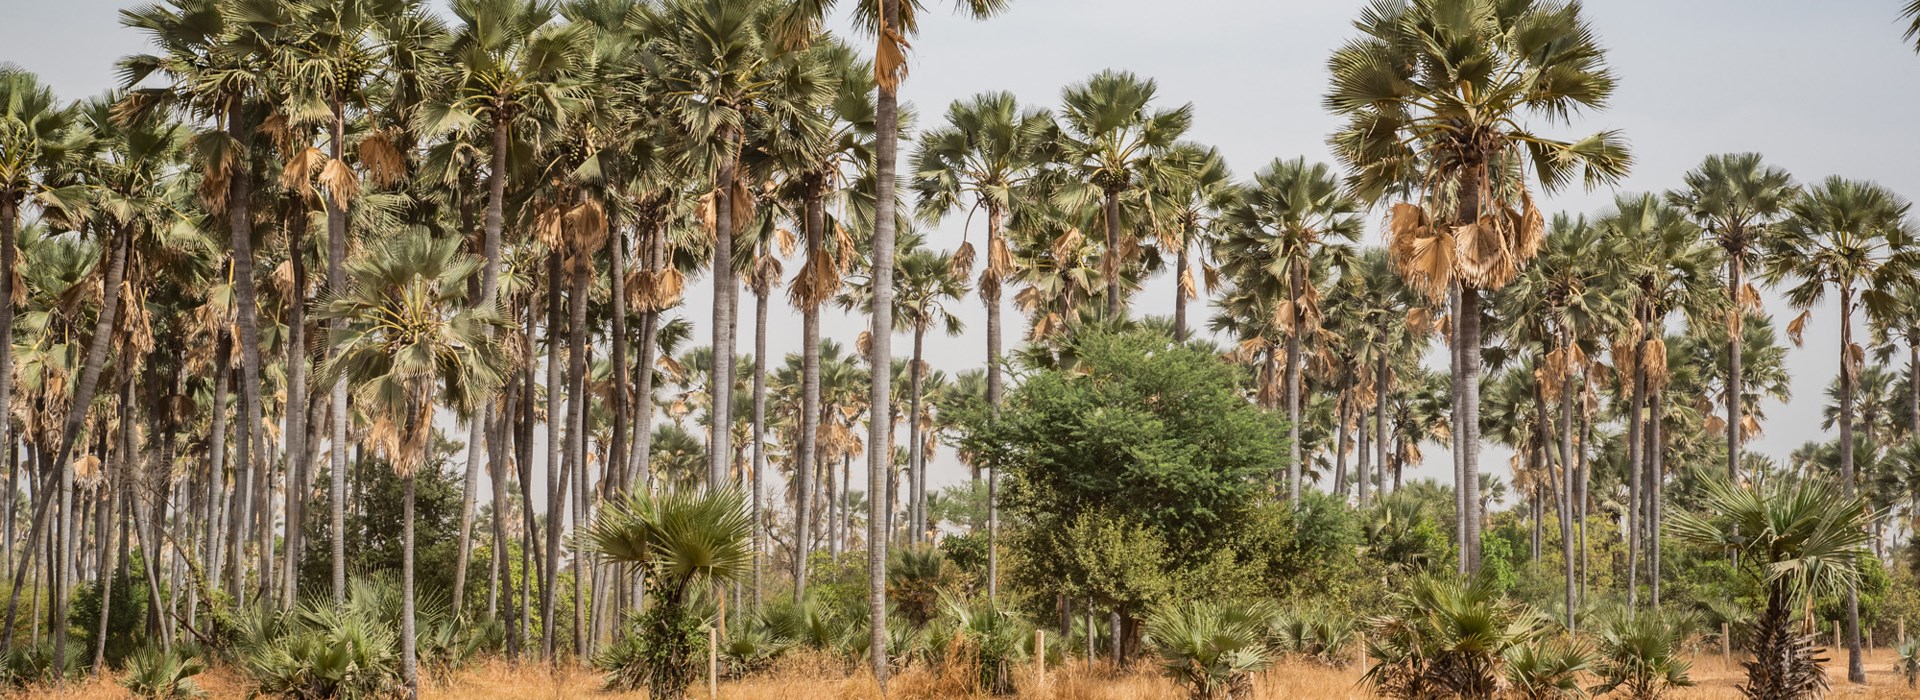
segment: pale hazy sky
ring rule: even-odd
[[[1897,0],[1835,0],[1818,3],[1782,0],[1603,0],[1586,3],[1585,12],[1608,52],[1620,85],[1611,107],[1557,131],[1568,137],[1610,127],[1624,131],[1637,162],[1618,192],[1666,190],[1707,154],[1757,150],[1807,183],[1833,175],[1875,180],[1907,195],[1920,195],[1920,139],[1913,126],[1920,111],[1920,59],[1901,38]],[[1355,34],[1350,23],[1364,3],[1354,0],[1263,1],[1259,0],[1019,0],[1000,18],[978,23],[947,13],[947,0],[928,0],[902,96],[931,121],[953,100],[988,90],[1010,90],[1028,103],[1053,107],[1063,86],[1106,68],[1126,69],[1158,80],[1164,104],[1195,103],[1193,139],[1218,146],[1240,176],[1275,158],[1330,159],[1324,140],[1337,121],[1321,108],[1328,53]],[[115,11],[130,0],[0,0],[0,59],[39,73],[65,98],[84,97],[112,87],[114,58],[143,49],[141,37],[118,26]],[[1796,402],[1768,407],[1767,432],[1752,448],[1780,459],[1805,440],[1829,438],[1819,428],[1820,402],[1838,357],[1836,320],[1817,314],[1806,330],[1807,347],[1788,352]],[[959,339],[928,343],[930,362],[949,371],[978,366],[984,353],[983,309],[967,301],[968,332]],[[1607,207],[1615,191],[1575,191],[1546,198],[1542,208],[1597,215]],[[777,303],[770,348],[775,356],[798,350],[798,318]],[[1171,290],[1162,278],[1139,299],[1135,314],[1169,314]],[[864,323],[836,315],[824,324],[824,334],[850,343]],[[935,487],[966,478],[944,453],[931,477]],[[684,314],[705,326],[709,293],[691,294]],[[1448,469],[1444,451],[1434,449],[1419,476],[1443,476]],[[933,237],[935,249],[958,245],[958,218]],[[1483,466],[1505,473],[1506,454],[1489,449]],[[1769,295],[1780,326],[1793,315]],[[1009,338],[1024,325],[1008,314]]]

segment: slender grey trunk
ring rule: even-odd
[[[554,660],[555,642],[555,587],[558,581],[558,557],[565,502],[565,489],[561,486],[562,474],[563,416],[560,403],[564,390],[559,360],[560,355],[561,287],[563,283],[559,253],[549,255],[548,272],[548,310],[546,364],[547,381],[546,412],[547,438],[546,461],[547,515],[545,563],[541,591],[541,614],[544,660],[550,663]]]
[[[716,170],[714,194],[715,212],[715,233],[713,265],[711,406],[713,418],[710,425],[707,488],[718,489],[727,485],[731,450],[730,416],[733,405],[733,378],[735,355],[733,303],[736,284],[733,268],[733,239],[737,222],[733,221],[732,191],[736,177],[736,159],[740,150],[732,130],[723,129],[721,136],[724,143]]]
[[[1664,475],[1663,457],[1664,443],[1662,419],[1664,392],[1659,387],[1651,390],[1651,408],[1648,425],[1648,452],[1646,476],[1646,490],[1649,500],[1647,505],[1648,525],[1646,536],[1648,543],[1649,592],[1652,605],[1656,610],[1660,608],[1661,550],[1660,533]]]
[[[1574,545],[1572,530],[1575,514],[1574,487],[1575,460],[1573,455],[1574,441],[1573,387],[1571,381],[1571,363],[1569,359],[1566,373],[1562,378],[1560,390],[1561,445],[1560,449],[1561,491],[1559,503],[1561,514],[1561,529],[1567,614],[1567,627],[1570,633],[1575,632],[1576,589]],[[1570,341],[1563,333],[1561,340],[1562,355],[1570,358]]]
[[[280,595],[282,608],[291,608],[295,603],[298,579],[296,572],[302,547],[303,530],[309,478],[307,457],[309,386],[308,358],[310,345],[306,331],[307,275],[305,260],[305,234],[308,227],[305,204],[295,207],[288,231],[289,262],[294,282],[294,294],[287,310],[288,328],[286,367],[287,397],[284,420],[284,433],[287,474],[283,572]]]
[[[1107,264],[1103,272],[1107,278],[1107,320],[1116,321],[1122,318],[1122,297],[1121,272],[1123,268],[1123,262],[1120,258],[1120,234],[1118,190],[1110,188],[1104,192],[1103,207],[1103,215],[1106,238]]]
[[[1289,454],[1288,473],[1289,503],[1297,509],[1300,502],[1304,476],[1303,453],[1301,442],[1301,319],[1296,307],[1292,328],[1287,331],[1285,375],[1288,422]],[[1305,283],[1304,272],[1297,261],[1290,265],[1289,279],[1290,304],[1301,297]]]
[[[1840,468],[1842,484],[1846,494],[1850,498],[1856,495],[1856,485],[1854,457],[1854,385],[1858,368],[1852,361],[1852,313],[1854,293],[1850,286],[1842,285],[1840,289],[1840,309],[1841,332],[1840,343],[1842,370],[1840,376],[1839,407],[1839,424]],[[1857,582],[1850,582],[1847,588],[1846,625],[1846,644],[1848,648],[1848,678],[1851,683],[1863,685],[1866,681],[1861,643],[1858,590]]]
[[[1739,484],[1739,464],[1741,457],[1741,422],[1743,414],[1743,336],[1744,308],[1741,303],[1743,264],[1740,254],[1730,254],[1728,261],[1728,286],[1730,298],[1733,304],[1730,310],[1729,335],[1729,371],[1726,402],[1727,414],[1727,441],[1728,471],[1730,483]]]
[[[762,606],[763,569],[767,543],[763,474],[766,468],[765,438],[767,403],[767,369],[769,362],[767,351],[767,320],[771,281],[756,286],[755,345],[754,355],[751,486],[752,490],[753,536],[753,566],[751,586],[751,602],[753,610],[759,611]]]
[[[403,545],[402,589],[401,674],[407,689],[408,698],[417,698],[419,694],[416,641],[415,576],[415,475],[411,470],[402,475],[403,497],[402,535]]]
[[[334,383],[329,392],[330,410],[329,470],[330,484],[331,579],[333,599],[337,605],[346,602],[345,517],[348,424],[351,420],[347,382],[343,376]],[[330,293],[339,295],[347,293],[345,268],[349,231],[346,210],[327,197],[328,246],[327,251],[327,286]],[[334,100],[329,149],[334,159],[344,158],[345,122],[340,100]],[[329,324],[335,333],[344,329],[343,320],[336,319]],[[326,357],[331,357],[332,349],[330,341],[324,351]]]
[[[922,404],[923,360],[925,330],[924,323],[916,324],[913,337],[913,355],[909,369],[909,408],[907,418],[909,431],[908,480],[908,524],[907,543],[915,545],[921,543],[926,532],[924,500],[925,492],[925,466],[920,458],[923,452],[921,443],[922,431],[919,418]]]
[[[1188,339],[1187,318],[1187,298],[1184,283],[1189,273],[1189,255],[1188,248],[1191,244],[1190,240],[1183,238],[1176,255],[1174,312],[1173,319],[1175,340],[1183,342]]]
[[[872,248],[872,304],[870,324],[870,365],[872,372],[868,404],[877,419],[892,405],[890,369],[893,322],[895,247],[895,186],[899,129],[897,86],[882,85],[878,90],[876,116],[877,129],[875,195],[875,221]],[[884,523],[886,518],[884,492],[892,466],[891,426],[886,420],[869,420],[868,459],[868,564],[869,664],[877,682],[884,691],[888,675],[887,612],[885,578],[888,559]],[[902,9],[900,0],[879,0],[883,27],[899,27]],[[1117,318],[1117,295],[1108,302]],[[1108,236],[1113,237],[1115,228],[1110,218]]]
[[[1642,478],[1644,409],[1646,382],[1644,350],[1645,340],[1644,334],[1634,337],[1634,369],[1631,381],[1628,424],[1628,475],[1629,495],[1627,513],[1628,545],[1628,601],[1630,609],[1637,607],[1639,588],[1639,563],[1641,526]]]
[[[997,418],[1002,403],[1003,387],[1001,369],[1002,336],[1001,281],[997,276],[992,276],[990,284],[982,283],[980,293],[987,310],[988,323],[986,332],[988,345],[986,375],[986,385],[988,410]],[[991,469],[988,474],[988,550],[987,573],[988,599],[990,603],[997,602],[999,563],[997,554],[998,526],[998,469]],[[988,204],[989,255],[1002,236],[1003,214],[997,205]],[[977,467],[974,474],[977,480],[978,471]]]
[[[813,523],[813,475],[818,463],[818,434],[820,414],[820,347],[819,308],[813,299],[802,299],[803,334],[802,345],[802,394],[798,443],[795,456],[795,519],[792,570],[794,602],[799,603],[804,599],[808,580],[807,561],[811,548],[809,540]],[[825,222],[820,180],[809,180],[805,197],[803,231],[809,260],[821,260],[827,255],[824,249]],[[815,290],[817,294],[824,294],[824,290]]]

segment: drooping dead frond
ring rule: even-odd
[[[1787,328],[1787,333],[1788,337],[1793,344],[1798,347],[1803,345],[1803,334],[1807,322],[1812,314],[1810,309],[1801,313],[1788,323]]]
[[[1392,206],[1388,221],[1388,245],[1391,258],[1400,276],[1415,290],[1432,300],[1438,301],[1444,297],[1453,280],[1456,251],[1454,235],[1434,225],[1424,208],[1414,204],[1402,202]]]
[[[564,222],[569,246],[578,255],[585,257],[604,247],[607,235],[607,222],[604,209],[598,201],[590,197],[570,208],[564,216]]]
[[[781,256],[792,256],[798,248],[799,244],[796,235],[788,229],[782,227],[775,230],[774,240],[778,251]]]
[[[406,162],[404,156],[394,143],[388,130],[380,130],[365,136],[358,144],[358,156],[361,163],[367,170],[369,177],[377,186],[385,188],[393,187],[404,182],[407,174]]]
[[[358,175],[342,160],[334,159],[326,162],[319,175],[319,183],[326,188],[330,198],[336,207],[343,209],[358,195],[360,184]]]
[[[948,259],[949,273],[955,277],[963,278],[971,275],[975,254],[975,249],[971,242],[963,240],[959,247],[951,253]]]
[[[906,77],[908,72],[907,53],[911,45],[900,31],[886,22],[883,17],[878,28],[874,64],[875,85],[881,90],[891,92],[897,90],[898,86]]]
[[[327,160],[325,155],[320,149],[313,147],[296,148],[287,156],[280,176],[280,183],[283,189],[297,193],[303,198],[310,197],[312,193],[311,180],[314,172]]]

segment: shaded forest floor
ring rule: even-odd
[[[580,698],[643,700],[646,693],[603,693],[600,674],[569,666],[553,671],[541,666],[487,661],[427,683],[421,695],[429,700],[554,700]],[[1011,697],[1021,700],[1186,700],[1185,692],[1147,665],[1125,675],[1076,662],[1048,673],[1044,681],[1035,684],[1031,668],[1014,674],[1022,690]],[[869,677],[843,675],[836,665],[803,657],[786,662],[767,674],[721,684],[719,700],[881,700]],[[1288,661],[1262,674],[1255,683],[1255,700],[1307,698],[1367,698],[1358,667],[1339,669]],[[1920,691],[1908,690],[1892,671],[1893,651],[1883,648],[1870,655],[1867,665],[1869,684],[1863,687],[1844,683],[1844,653],[1828,667],[1836,683],[1828,697],[1871,699],[1920,698]],[[1742,668],[1715,653],[1695,657],[1691,675],[1697,686],[1673,692],[1671,700],[1701,700],[1739,697],[1734,687],[1743,677]],[[964,685],[963,679],[916,667],[902,672],[894,680],[889,698],[939,698],[968,697],[955,689]],[[98,678],[64,688],[42,688],[17,696],[25,700],[104,700],[130,697],[111,679]],[[248,688],[245,679],[233,669],[217,667],[197,679],[210,698],[246,698]],[[689,693],[689,700],[705,700],[704,686]]]

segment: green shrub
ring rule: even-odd
[[[1274,612],[1264,604],[1213,603],[1197,601],[1160,607],[1149,616],[1146,625],[1146,634],[1167,673],[1186,686],[1192,700],[1223,700],[1251,695],[1253,674],[1268,667],[1272,661],[1265,642]]]
[[[1580,675],[1592,668],[1593,653],[1582,644],[1561,640],[1552,640],[1519,645],[1510,648],[1506,655],[1506,677],[1515,700],[1557,700],[1586,697],[1585,691],[1580,685]]]
[[[1690,663],[1682,657],[1682,643],[1697,621],[1691,614],[1653,611],[1617,611],[1603,619],[1599,632],[1599,658],[1596,670],[1603,681],[1591,689],[1596,693],[1609,693],[1619,690],[1632,700],[1656,700],[1672,689],[1694,685],[1688,675]]]
[[[184,645],[165,651],[149,644],[134,652],[128,659],[126,676],[120,682],[136,697],[160,700],[169,700],[199,697],[205,695],[192,678],[206,670],[199,649],[193,645]]]

